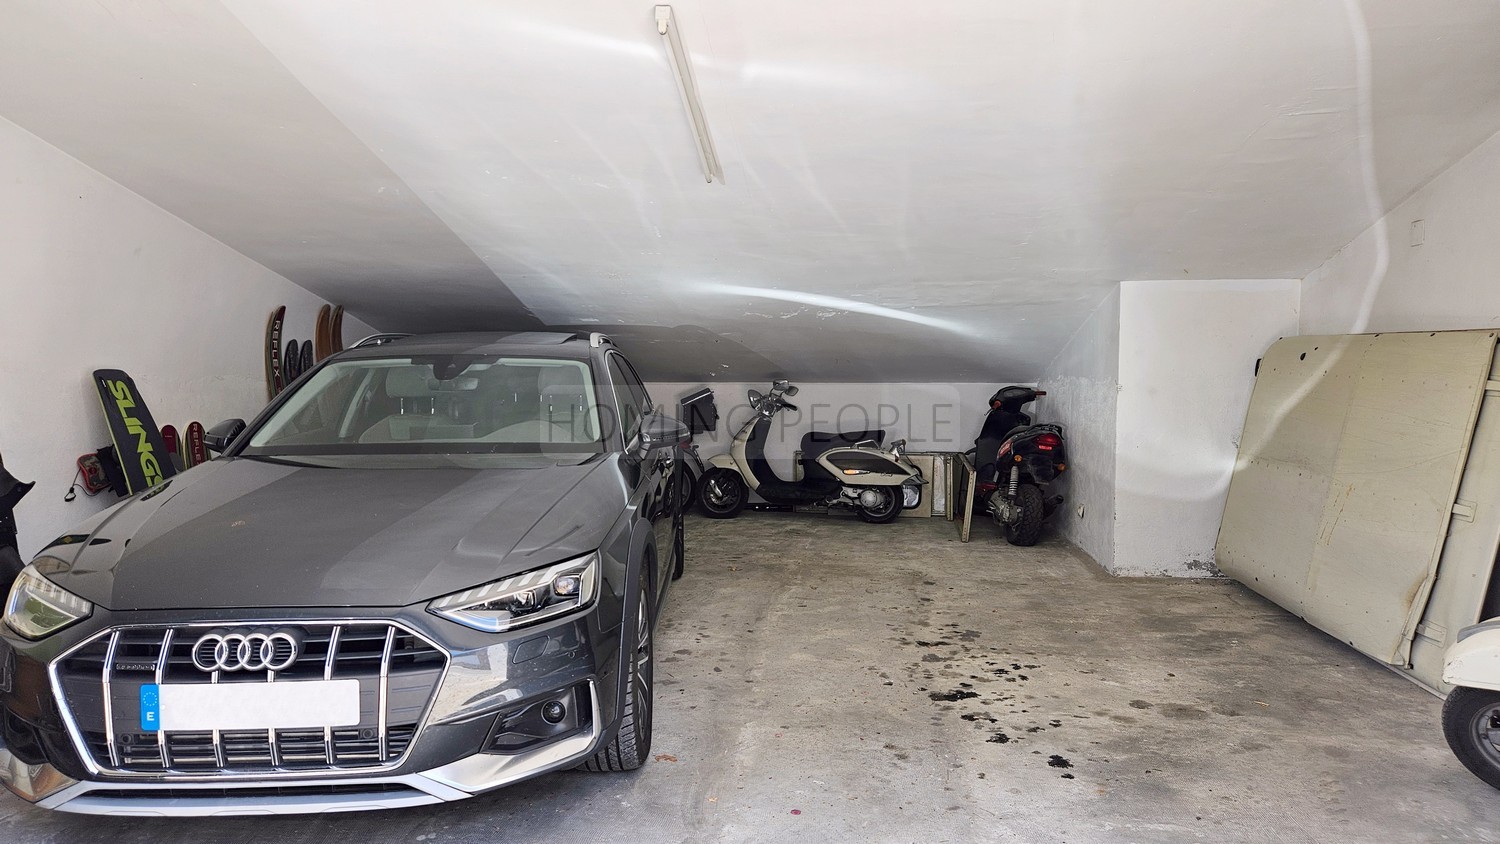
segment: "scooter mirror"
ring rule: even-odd
[[[783,391],[784,395],[789,396],[795,396],[798,392],[798,388],[795,386],[787,386]]]

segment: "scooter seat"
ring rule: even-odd
[[[833,448],[850,447],[860,442],[871,441],[882,444],[886,435],[885,429],[839,432],[811,431],[803,435],[801,442],[801,449],[804,460],[814,460],[819,456]]]

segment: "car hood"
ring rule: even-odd
[[[378,469],[313,467],[222,457],[187,472],[100,515],[79,533],[63,538],[43,552],[51,561],[46,576],[64,588],[111,610],[398,606],[431,599],[597,549],[626,502],[617,457],[603,456],[580,465],[493,469]]]

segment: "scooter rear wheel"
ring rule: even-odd
[[[736,471],[718,466],[706,472],[698,483],[698,502],[701,509],[706,516],[717,519],[733,518],[743,510],[748,501],[748,489],[742,477]]]
[[[1018,546],[1034,546],[1039,538],[1045,513],[1043,496],[1039,487],[1026,483],[1019,486],[1015,506],[1018,511],[1015,521],[1004,525],[1004,532],[1009,543]]]
[[[878,490],[884,497],[883,504],[872,509],[861,506],[855,507],[859,518],[868,523],[881,524],[892,522],[900,515],[904,498],[901,488],[897,486],[865,488]]]

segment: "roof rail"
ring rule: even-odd
[[[380,346],[401,339],[412,336],[410,333],[378,333],[366,337],[355,343],[351,348],[355,349],[362,348]]]
[[[610,337],[600,332],[594,332],[589,335],[590,346],[596,348],[603,346],[604,344],[615,345]]]

